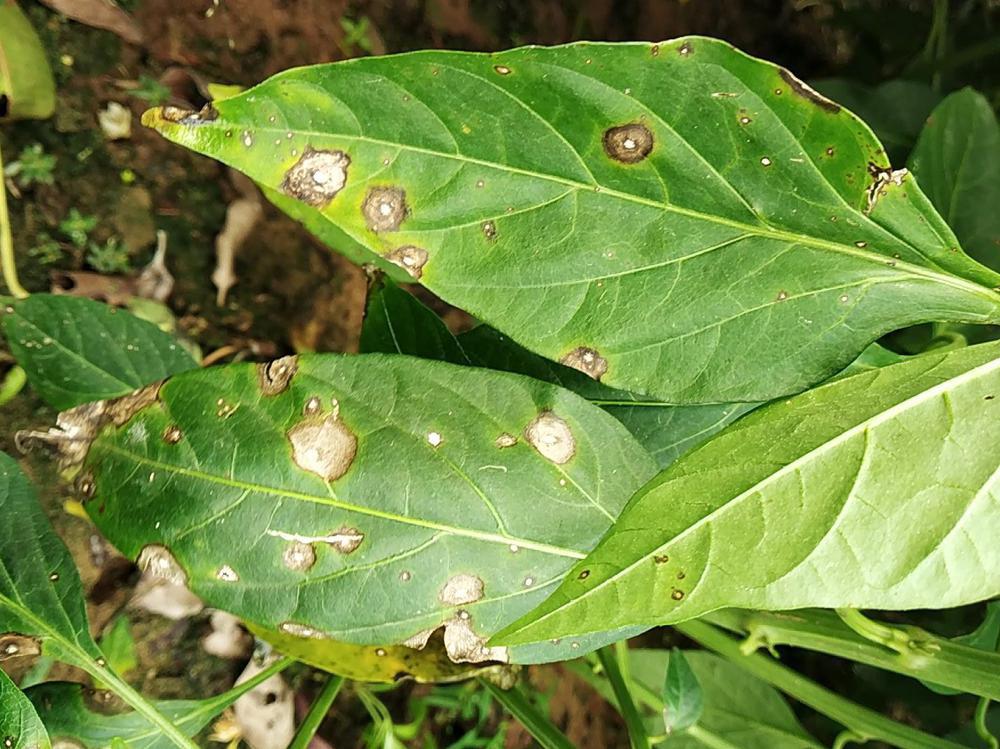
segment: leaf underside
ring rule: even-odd
[[[656,470],[652,460],[620,424],[599,409],[567,391],[522,377],[403,357],[316,355],[299,357],[295,374],[274,394],[262,393],[265,366],[235,365],[181,374],[163,384],[157,396],[119,427],[107,427],[91,446],[81,474],[93,493],[86,506],[101,531],[132,559],[149,545],[167,549],[193,591],[209,605],[227,610],[265,629],[381,647],[428,635],[443,626],[470,648],[539,603],[609,527],[627,500]],[[539,418],[558,420],[572,437],[573,453],[546,456],[530,430]],[[338,478],[328,475],[324,446],[347,433],[357,441]],[[466,653],[469,660],[501,659],[506,653]],[[453,643],[448,655],[461,658],[462,645]]]
[[[435,51],[361,59],[288,71],[199,113],[157,108],[143,121],[178,143],[226,162],[265,186],[306,202],[360,246],[408,268],[426,287],[548,358],[581,364],[608,385],[678,403],[758,402],[804,389],[843,368],[883,332],[926,320],[985,322],[997,320],[1000,277],[968,258],[908,173],[891,172],[884,151],[867,126],[778,67],[746,56],[723,42],[689,37],[659,44],[576,44],[552,48],[524,48],[491,55]]]
[[[752,413],[672,465],[639,492],[604,539],[543,605],[496,637],[501,644],[535,642],[571,626],[575,632],[599,631],[607,627],[677,622],[726,606],[776,610],[806,607],[898,609],[954,607],[1000,594],[1000,508],[997,485],[1000,463],[1000,342],[912,358],[908,361],[845,378]]]

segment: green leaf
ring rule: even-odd
[[[30,702],[4,672],[0,669],[0,742],[7,749],[50,749],[51,743],[44,727]]]
[[[497,643],[514,644],[620,626],[679,622],[719,608],[736,606],[773,610],[805,607],[895,609],[944,608],[989,598],[1000,593],[1000,548],[993,542],[1000,530],[995,484],[1000,471],[1000,419],[1000,342],[931,354],[848,377],[754,412],[670,466],[633,498],[611,531],[543,605],[496,637]]]
[[[574,394],[524,377],[396,356],[309,355],[260,365],[236,365],[182,373],[156,388],[96,408],[89,406],[59,415],[61,425],[85,440],[97,433],[77,480],[96,525],[124,553],[157,569],[173,573],[208,605],[226,610],[265,629],[380,648],[408,641],[419,646],[443,626],[446,650],[454,661],[504,660],[507,652],[482,648],[486,637],[537,605],[608,528],[626,501],[656,471],[652,460],[619,423]]]
[[[43,653],[78,667],[111,688],[149,721],[158,726],[172,745],[193,749],[193,745],[188,742],[114,672],[107,668],[99,648],[90,635],[80,579],[69,552],[54,532],[38,503],[32,488],[15,461],[4,453],[0,453],[0,515],[4,520],[0,527],[0,659]]]
[[[704,693],[697,677],[682,650],[673,648],[668,660],[661,692],[664,707],[662,711],[665,728],[668,734],[680,733],[699,722],[704,710]]]
[[[575,44],[552,48],[529,47],[491,55],[435,51],[361,59],[288,71],[198,114],[167,108],[148,111],[143,121],[170,139],[239,169],[264,186],[301,200],[364,247],[402,265],[432,291],[550,359],[568,362],[614,387],[684,404],[762,401],[801,390],[843,368],[880,334],[931,319],[982,323],[1000,320],[1000,276],[969,259],[908,173],[892,170],[881,146],[864,123],[778,67],[749,57],[718,40],[689,38],[658,44]]]
[[[659,733],[665,704],[661,692],[664,672],[669,672],[677,654],[681,654],[694,679],[700,686],[704,706],[696,725],[689,731],[676,733],[657,745],[674,749],[819,749],[820,745],[801,727],[787,703],[775,689],[733,664],[715,655],[699,650],[672,651],[648,649],[633,649],[629,651],[633,692],[646,709],[651,733]],[[607,697],[610,690],[602,689]]]
[[[119,674],[126,674],[139,665],[135,643],[131,635],[129,619],[123,615],[119,615],[115,620],[99,642],[99,646],[109,666]]]
[[[870,126],[885,148],[891,161],[895,163],[905,162],[917,140],[928,116],[940,100],[940,95],[927,83],[907,80],[892,80],[873,86],[846,79],[825,79],[812,82],[814,86],[824,95],[836,101],[857,115]]]
[[[84,403],[119,396],[175,373],[196,367],[196,363],[180,344],[155,326],[128,313],[88,299],[64,295],[37,294],[6,306],[0,314],[0,322],[12,353],[26,372],[30,383],[44,399],[56,408],[65,409]]]
[[[369,291],[367,311],[361,335],[360,348],[363,352],[399,353],[522,374],[569,389],[603,408],[620,421],[653,456],[663,469],[685,451],[695,447],[757,404],[717,404],[690,406],[678,406],[614,389],[595,381],[581,372],[550,361],[526,349],[484,324],[457,336],[452,335],[441,319],[412,295],[390,282],[385,282]]]
[[[922,188],[971,256],[994,269],[1000,269],[1000,213],[995,209],[1000,203],[1000,126],[988,101],[972,89],[966,88],[947,97],[929,116],[909,163]]]
[[[25,118],[44,119],[52,116],[56,104],[54,79],[42,45],[34,29],[14,0],[0,0],[0,120]]]
[[[163,734],[162,730],[134,711],[108,714],[106,703],[102,706],[100,699],[91,706],[88,693],[77,683],[50,682],[30,688],[26,693],[52,738],[79,743],[86,749],[106,749],[115,746],[115,741],[124,741],[130,749],[167,749],[174,745]],[[171,721],[184,736],[193,737],[239,698],[289,665],[291,661],[286,659],[275,663],[241,684],[222,694],[202,700],[175,700],[154,702],[156,709]]]
[[[1000,601],[994,601],[987,604],[985,617],[978,627],[972,632],[952,639],[954,643],[994,654],[1000,651]],[[921,680],[925,686],[938,694],[949,695],[962,694],[960,690],[925,680]],[[996,681],[1000,684],[1000,676]]]

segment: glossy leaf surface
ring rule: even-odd
[[[409,641],[420,644],[443,625],[449,656],[475,662],[508,655],[482,649],[482,640],[545,598],[572,564],[592,548],[633,493],[655,472],[653,460],[616,420],[570,392],[523,377],[403,357],[314,355],[259,366],[237,365],[185,373],[167,381],[157,393],[107,406],[118,427],[105,429],[91,446],[82,473],[89,513],[108,538],[127,555],[135,559],[144,548],[156,567],[175,571],[206,604],[229,611],[266,629],[378,647]]]
[[[196,367],[196,363],[178,342],[155,326],[128,313],[85,298],[60,295],[37,294],[8,305],[0,314],[0,322],[11,351],[26,372],[30,383],[44,399],[56,408],[65,409],[84,403],[119,396],[175,373]]]
[[[51,743],[45,729],[30,702],[5,673],[0,669],[0,743],[8,749],[50,749]]]
[[[362,351],[371,352],[399,353],[522,374],[569,389],[601,407],[622,422],[655,459],[660,468],[664,468],[683,453],[704,441],[753,407],[757,404],[718,404],[679,406],[614,389],[595,381],[581,372],[551,361],[531,352],[488,326],[478,326],[457,336],[452,335],[441,319],[412,295],[389,282],[369,292],[367,312],[362,330],[360,346]]]
[[[1000,594],[1000,548],[993,542],[1000,530],[997,478],[1000,468],[1000,344],[987,344],[926,356],[848,377],[756,411],[672,465],[635,496],[612,530],[548,601],[495,639],[506,644],[558,637],[566,627],[580,633],[615,626],[678,622],[718,608],[736,606],[774,610],[806,607],[896,609],[952,607]]]
[[[948,223],[970,255],[992,268],[1000,269],[1000,211],[995,209],[1000,203],[1000,126],[990,104],[981,94],[967,88],[948,96],[930,115],[910,160],[910,165],[922,188]]]
[[[550,359],[571,362],[612,386],[681,404],[761,401],[803,389],[843,368],[883,332],[922,321],[947,320],[979,323],[1000,320],[999,276],[969,259],[908,173],[892,171],[881,145],[861,121],[781,69],[711,39],[689,38],[657,44],[576,44],[552,48],[524,48],[491,55],[436,51],[368,58],[289,71],[199,113],[166,108],[149,111],[143,120],[169,138],[245,172],[256,181],[310,205],[358,243],[405,268],[435,293]]]

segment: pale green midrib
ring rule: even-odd
[[[112,690],[138,713],[155,725],[159,726],[163,735],[169,738],[174,745],[181,747],[194,746],[178,733],[176,727],[172,725],[128,685],[112,670],[98,664],[82,645],[67,638],[29,610],[5,596],[0,596],[0,601],[7,601],[12,609],[19,612],[23,619],[33,626],[37,632],[44,633],[47,638],[55,641],[66,655],[75,657],[76,662],[71,664],[80,668],[99,681],[112,687]],[[184,740],[178,743],[177,736]]]
[[[854,437],[893,418],[898,414],[960,386],[980,376],[1000,368],[999,357],[946,380],[862,421],[805,453],[722,504],[649,552],[641,555],[634,561],[581,595],[533,620],[522,627],[520,631],[530,629],[570,607],[595,595],[604,588],[615,583],[640,565],[646,562],[658,551],[670,544],[674,544],[726,512],[747,497],[761,491],[774,481],[796,470],[816,456],[839,446]],[[660,487],[650,488],[649,492],[657,491]]]
[[[51,339],[56,347],[69,355],[72,359],[77,360],[94,371],[120,384],[129,391],[134,390],[137,386],[122,380],[115,375],[87,359],[77,352],[63,344],[59,339],[54,337],[43,329],[39,327],[36,323],[17,311],[15,306],[15,314],[23,323],[39,333],[45,338]]]
[[[757,226],[646,198],[598,185],[601,193],[626,201],[632,202],[709,223],[713,223],[764,238],[813,247],[856,257],[862,260],[884,266],[891,261],[899,271],[906,270],[911,275],[930,279],[988,299],[992,304],[1000,308],[1000,295],[990,289],[962,277],[863,250],[852,245],[847,245],[769,227]],[[560,184],[581,191],[594,191],[595,186],[567,178],[533,171],[459,154],[451,154],[408,144],[398,143],[365,136],[291,129],[297,134],[311,137],[342,139],[405,150],[438,158],[445,158]],[[288,132],[289,128],[280,128],[253,126],[254,130],[271,134]],[[371,251],[378,253],[366,240],[351,236]],[[176,139],[183,142],[186,131],[178,127],[181,137]],[[321,215],[328,221],[336,223],[321,211]],[[197,151],[197,144],[192,142],[189,147]],[[203,150],[204,155],[213,155]]]
[[[513,543],[523,548],[575,559],[583,559],[586,555],[581,552],[517,537],[471,530],[382,511],[334,499],[312,495],[306,493],[226,478],[201,471],[167,463],[133,453],[116,445],[105,443],[101,448],[138,463],[193,479],[253,492],[335,507],[360,514],[402,524],[429,529],[486,542],[509,545]]]

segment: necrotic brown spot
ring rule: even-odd
[[[693,47],[690,41],[685,41],[678,49],[678,54],[685,57],[690,55],[693,51]]]
[[[835,113],[839,112],[841,108],[838,104],[825,97],[802,81],[785,68],[781,68],[779,72],[782,78],[790,87],[794,92],[812,102],[828,112]]]
[[[390,252],[384,257],[389,261],[407,271],[413,278],[417,279],[421,278],[423,269],[428,259],[428,253],[426,249],[412,245],[406,245]]]
[[[96,492],[96,483],[93,476],[89,471],[79,475],[75,482],[75,486],[80,495],[86,500],[92,498]]]
[[[610,128],[603,134],[603,144],[605,152],[613,159],[626,164],[633,164],[641,161],[646,158],[653,149],[654,141],[652,133],[646,126],[639,123],[632,123]]]
[[[171,424],[164,430],[163,437],[164,442],[173,445],[179,443],[183,437],[182,430],[175,424]]]
[[[333,413],[320,420],[307,420],[293,427],[287,435],[292,446],[294,462],[302,469],[316,474],[327,481],[334,481],[345,474],[354,460],[357,448],[357,441],[354,435]]]
[[[495,224],[493,221],[487,221],[482,224],[482,231],[486,239],[491,241],[495,239],[497,235],[497,232]]]
[[[285,567],[291,570],[298,571],[307,571],[315,564],[316,558],[315,552],[312,545],[299,541],[293,541],[285,550],[282,556],[282,560]]]
[[[595,349],[584,347],[578,347],[564,356],[560,361],[565,365],[581,371],[597,381],[607,372],[608,366],[607,362]]]
[[[550,411],[540,413],[525,429],[524,435],[526,439],[542,456],[556,464],[565,464],[575,455],[575,439],[567,423],[561,418]]]
[[[409,213],[404,189],[394,186],[371,187],[362,205],[362,211],[368,227],[371,231],[378,233],[397,230]]]
[[[364,539],[364,535],[358,529],[344,526],[335,533],[328,536],[326,540],[333,549],[343,554],[349,554],[355,551],[360,545]]]
[[[188,577],[169,549],[159,544],[151,544],[143,547],[135,563],[139,568],[153,577],[177,584],[186,584]]]
[[[258,365],[258,380],[262,393],[267,396],[278,395],[286,390],[297,369],[297,356],[286,356],[270,362]]]
[[[312,206],[321,207],[329,203],[345,185],[347,180],[347,171],[351,159],[342,151],[315,150],[307,147],[297,162],[288,170],[280,187],[282,192]]]
[[[11,633],[0,635],[0,660],[4,660],[10,658],[41,655],[41,649],[39,642],[32,638],[17,634]]]
[[[449,578],[439,593],[439,600],[446,605],[460,605],[472,603],[480,600],[484,594],[484,583],[478,576],[461,573]]]

